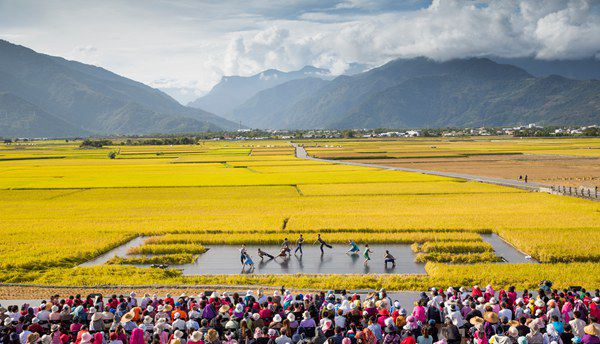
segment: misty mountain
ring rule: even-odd
[[[7,119],[0,122],[0,135],[35,136],[42,132],[47,136],[102,134],[139,134],[193,132],[236,128],[236,124],[208,112],[183,106],[164,93],[141,83],[125,78],[101,68],[38,53],[30,49],[0,40],[0,90],[4,95],[0,100],[0,114],[4,114]],[[49,125],[47,121],[53,121],[57,125]]]
[[[248,77],[238,76],[224,76],[218,84],[213,87],[209,93],[188,104],[189,107],[200,108],[218,114],[223,117],[229,119],[236,119],[232,114],[233,109],[240,105],[261,91],[284,83],[292,80],[310,77],[326,78],[329,74],[329,70],[307,66],[298,71],[284,72],[273,69],[266,70],[262,72]]]
[[[459,59],[443,62],[437,62],[424,58],[394,60],[380,67],[352,76],[343,76],[308,87],[299,83],[291,82],[262,92],[234,110],[235,115],[246,125],[253,127],[274,128],[366,128],[389,127],[423,127],[509,125],[534,122],[542,124],[587,124],[600,122],[600,81],[594,80],[580,81],[557,76],[537,78],[524,70],[515,66],[496,63],[486,58]],[[261,112],[268,120],[257,120]]]
[[[242,124],[251,123],[253,127],[264,128],[272,128],[272,123],[278,123],[283,128],[289,125],[290,118],[279,118],[279,113],[289,105],[311,96],[328,82],[318,78],[303,78],[289,81],[278,86],[261,91],[238,107],[232,111],[232,119],[238,121],[242,122]]]
[[[588,80],[595,79],[600,80],[600,60],[592,58],[573,60],[543,60],[532,58],[514,58],[488,57],[494,61],[503,64],[510,64],[521,68],[536,77],[542,77],[554,75],[562,76],[570,79],[583,80]]]

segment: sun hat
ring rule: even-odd
[[[13,320],[9,317],[7,317],[4,321],[4,326],[7,327],[11,325],[12,321]]]
[[[470,322],[471,325],[483,324],[484,323],[484,319],[478,316],[474,316],[476,317],[471,318],[469,322]]]
[[[121,317],[120,322],[122,323],[126,323],[130,321],[134,318],[134,314],[130,312],[128,312]]]
[[[176,338],[180,338],[179,339],[183,337],[184,333],[180,330],[176,330],[174,333],[174,337]]]
[[[292,322],[296,321],[294,320],[296,319],[294,314],[293,313],[289,313],[287,316],[288,321]]]
[[[152,324],[153,319],[151,319],[153,318],[149,316],[145,316],[143,322],[145,324]]]
[[[85,342],[89,342],[91,341],[93,337],[92,336],[89,332],[84,332],[81,337],[81,340]]]
[[[400,302],[397,300],[393,302],[393,304],[396,309],[400,308],[401,306]]]
[[[216,292],[212,292],[210,296],[210,298],[218,298],[219,296],[218,292],[214,291]]]
[[[268,336],[271,337],[275,337],[277,335],[277,331],[274,329],[272,328],[268,330]]]
[[[173,306],[169,305],[171,304],[166,304],[164,307],[164,312],[171,312],[173,310]]]
[[[489,302],[492,304],[496,304],[497,303],[497,299],[495,297],[491,297]]]
[[[259,313],[255,313],[252,315],[252,319],[255,321],[258,321],[260,319],[260,315]]]
[[[584,333],[589,335],[596,336],[600,335],[600,325],[598,324],[593,324],[593,323],[584,327]]]
[[[544,307],[545,305],[544,301],[540,299],[536,299],[538,300],[535,300],[534,305],[538,307]]]
[[[282,319],[280,315],[278,314],[276,314],[273,318],[273,322],[278,323],[282,321]]]
[[[483,297],[478,297],[477,300],[480,304],[481,302],[481,304],[485,302],[485,298]]]
[[[391,326],[395,323],[394,322],[393,318],[389,317],[384,320],[384,323],[387,328],[387,326]]]
[[[328,309],[326,310],[333,310],[335,308],[334,304],[330,303],[328,303],[326,308]]]
[[[150,306],[147,307],[147,311],[149,312],[153,312],[154,311],[154,307],[150,305]]]
[[[600,303],[600,297],[596,297],[592,298],[592,301],[596,303]]]
[[[145,324],[141,324],[137,326],[139,327],[138,328],[145,332],[146,332],[146,326]]]
[[[163,306],[165,305],[159,305],[157,308],[158,312],[163,312],[165,307]]]
[[[230,307],[229,305],[225,304],[223,305],[219,308],[219,313],[225,313],[229,311]]]
[[[253,296],[253,291],[251,290],[247,290],[246,295],[247,296]]]
[[[517,339],[518,344],[528,344],[527,338],[524,336],[522,336]]]
[[[507,334],[511,337],[516,338],[514,337],[518,337],[518,329],[515,327],[511,327],[507,330]]]
[[[576,336],[572,338],[572,343],[574,343],[578,344],[582,342],[582,339],[580,337]]]
[[[58,306],[54,305],[55,306],[51,306],[51,311],[55,313],[59,311],[60,310]],[[48,307],[47,305],[46,308]]]
[[[53,324],[51,327],[51,332],[58,332],[56,331],[60,330],[60,325],[58,324]]]
[[[322,332],[326,332],[330,329],[332,325],[332,321],[330,320],[326,320],[323,324],[321,328]]]
[[[102,319],[103,318],[103,314],[99,312],[94,312],[91,318],[91,321],[98,321]]]
[[[198,331],[195,331],[191,334],[190,339],[191,340],[195,342],[198,342],[202,340],[203,336],[202,332]]]
[[[515,320],[510,320],[508,323],[509,326],[514,327],[518,326],[520,325],[519,321]]]
[[[39,318],[35,317],[32,319],[32,323],[39,323]]]
[[[174,319],[179,319],[181,316],[181,314],[179,313],[175,313],[173,316]]]
[[[483,316],[484,320],[490,323],[494,324],[498,323],[498,316],[496,313],[492,312],[485,312]]]

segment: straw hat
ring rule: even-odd
[[[307,311],[306,310],[303,314],[303,319],[306,320],[310,319],[311,317],[309,312]]]
[[[27,343],[36,343],[39,339],[40,337],[38,333],[32,333],[27,336]]]
[[[247,296],[253,296],[253,291],[251,290],[247,290],[246,295]]]
[[[480,317],[476,316],[470,319],[470,324],[473,325],[482,324],[484,323],[484,319]]]
[[[183,337],[184,333],[180,330],[176,330],[174,333],[174,337],[179,339]]]
[[[485,312],[483,316],[484,320],[488,322],[493,324],[498,323],[498,316],[496,313],[492,312]]]
[[[152,324],[153,321],[152,317],[148,316],[145,316],[143,322],[145,324]]]
[[[596,336],[600,335],[600,325],[598,324],[591,324],[584,327],[584,333],[589,335]]]
[[[219,308],[219,313],[225,313],[229,311],[230,307],[229,305],[225,304],[223,305]]]
[[[192,341],[197,342],[201,341],[203,336],[202,332],[198,331],[195,331],[191,334],[190,339]]]
[[[99,312],[94,312],[91,318],[91,321],[98,321],[102,319],[103,318],[103,314]],[[94,309],[93,307],[92,309]]]
[[[512,327],[516,327],[520,325],[519,321],[514,320],[510,320],[508,323],[509,326]]]
[[[130,312],[128,312],[121,317],[120,322],[122,323],[126,323],[132,321],[134,317],[134,314]]]
[[[43,335],[41,338],[41,343],[44,344],[50,344],[52,340],[52,337],[48,335]]]
[[[164,312],[171,312],[173,310],[173,306],[170,305],[172,304],[166,304],[164,307]]]

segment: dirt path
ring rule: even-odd
[[[511,187],[512,187],[534,191],[545,191],[550,188],[550,185],[535,183],[527,183],[506,179],[481,176],[467,174],[448,172],[425,170],[393,166],[388,166],[364,163],[316,158],[309,156],[304,148],[295,143],[291,143],[295,148],[297,158],[338,164],[358,166],[401,171],[412,172],[461,179]]]

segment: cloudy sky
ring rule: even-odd
[[[338,74],[347,69],[350,63],[356,62],[374,66],[395,58],[423,55],[440,60],[461,57],[493,54],[506,57],[531,56],[543,59],[558,59],[592,57],[600,58],[600,0],[525,0],[469,1],[439,0],[430,1],[408,0],[180,0],[108,0],[96,1],[74,0],[0,0],[0,38],[46,53],[101,66],[117,73],[166,90],[183,102],[189,101],[211,88],[224,75],[250,75],[269,68],[292,70],[308,65],[327,68]]]

